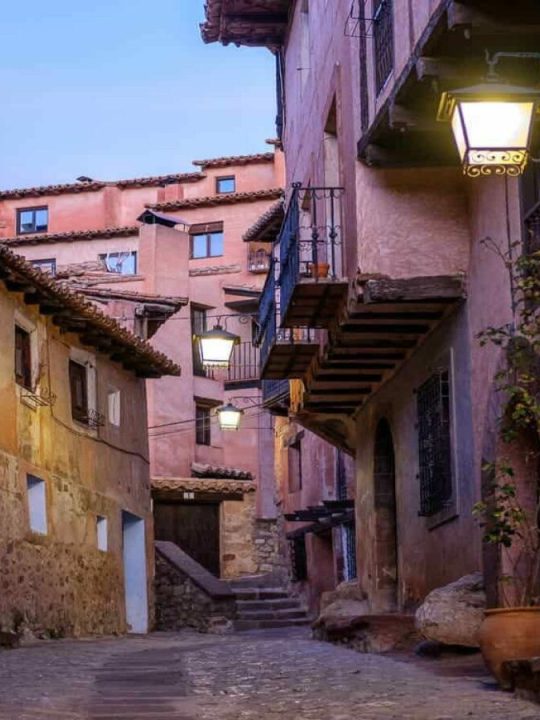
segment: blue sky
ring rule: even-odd
[[[197,24],[202,20],[204,0],[113,0],[24,0],[2,7],[0,38],[0,188],[5,188],[73,181],[79,174],[101,179],[114,179],[192,170],[193,159],[268,150],[264,140],[275,135],[274,62],[269,51],[202,44]]]

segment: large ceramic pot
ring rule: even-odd
[[[518,607],[487,610],[478,635],[480,647],[486,665],[502,687],[506,689],[511,689],[511,679],[505,671],[503,665],[504,661],[523,659],[540,656],[540,607]]]

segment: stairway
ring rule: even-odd
[[[292,597],[282,588],[273,586],[271,577],[264,575],[251,576],[231,581],[229,584],[236,597],[237,615],[234,626],[237,631],[301,626],[311,623],[306,610],[297,598]]]

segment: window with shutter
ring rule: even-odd
[[[69,364],[69,376],[71,396],[72,418],[80,422],[88,425],[88,394],[87,371],[85,366],[70,359]]]
[[[16,325],[15,328],[15,372],[16,382],[23,387],[30,390],[32,389],[31,345],[31,334],[22,328]]]

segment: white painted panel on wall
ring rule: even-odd
[[[97,545],[99,550],[106,552],[108,549],[108,525],[107,518],[102,516],[97,515],[96,521]]]
[[[32,475],[27,475],[27,491],[30,528],[34,533],[47,534],[46,490],[45,481]]]

